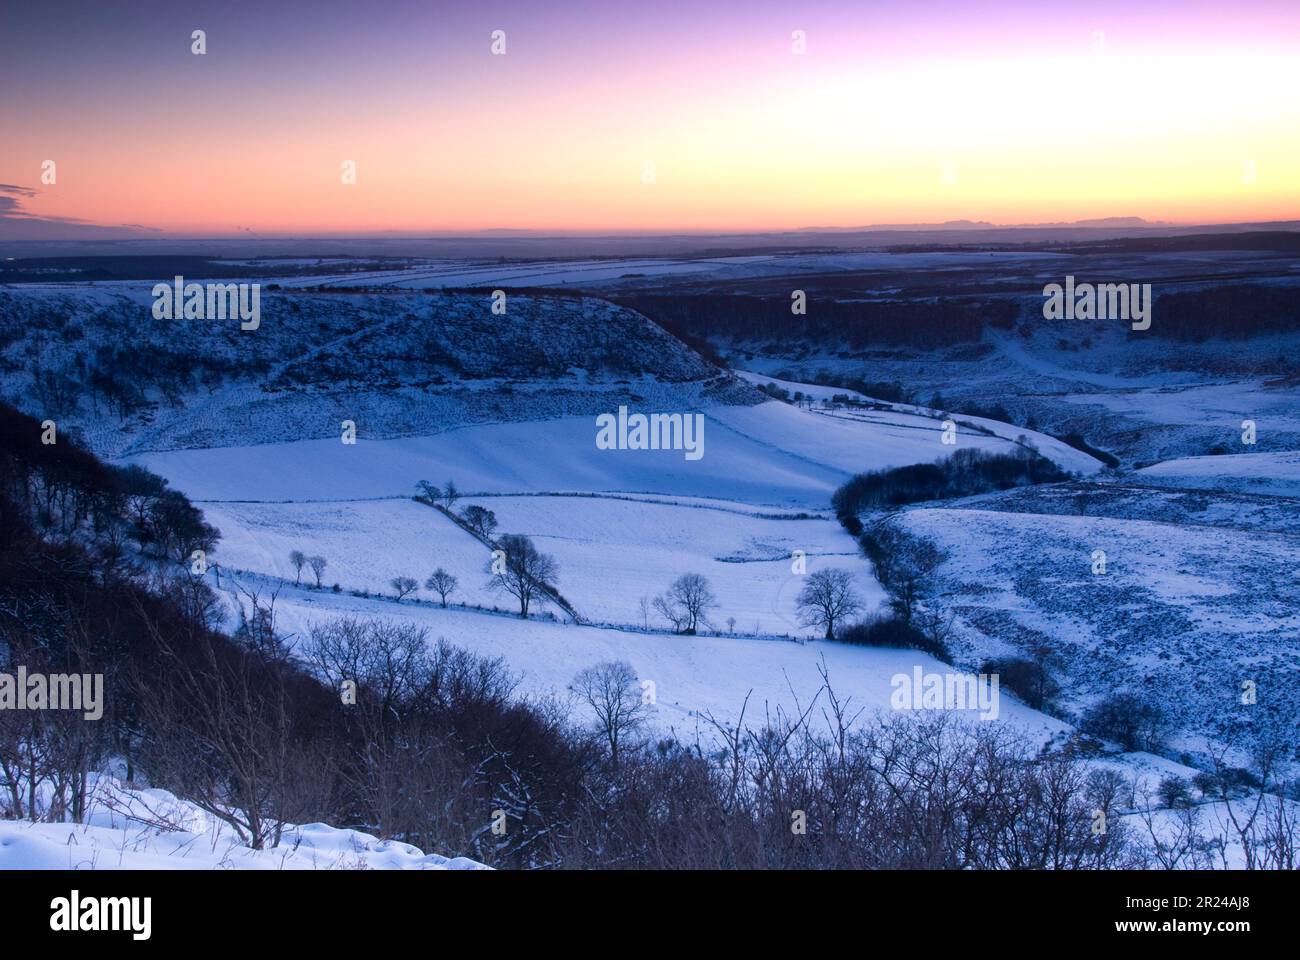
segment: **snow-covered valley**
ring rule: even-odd
[[[898,677],[990,674],[1041,655],[1054,692],[1031,707],[1024,691],[1004,682],[996,721],[1045,752],[1083,752],[1092,768],[1118,771],[1150,794],[1164,779],[1190,783],[1218,762],[1249,763],[1232,737],[1261,714],[1285,731],[1298,730],[1300,482],[1294,385],[1140,371],[1142,349],[1097,337],[1124,364],[1068,363],[1075,350],[993,328],[968,351],[985,365],[938,351],[894,349],[875,366],[878,381],[945,382],[944,398],[883,399],[839,383],[863,358],[791,349],[789,357],[718,340],[737,368],[722,368],[638,312],[592,296],[521,295],[497,318],[486,295],[419,291],[434,286],[629,284],[626,275],[749,280],[794,267],[785,259],[732,257],[709,263],[585,262],[534,268],[463,264],[349,276],[330,294],[321,278],[284,281],[257,334],[187,322],[147,331],[132,382],[104,385],[86,372],[111,361],[121,319],[147,311],[147,288],[132,284],[41,285],[0,292],[0,391],[21,410],[51,419],[113,465],[146,467],[188,498],[221,533],[197,575],[216,592],[225,630],[235,632],[272,606],[275,630],[293,647],[340,617],[398,624],[505,665],[529,702],[555,704],[584,726],[599,721],[574,679],[600,664],[624,662],[649,698],[645,731],[708,751],[720,748],[720,727],[800,714],[833,689],[863,730],[898,712]],[[439,867],[472,866],[352,830],[293,826],[290,850],[247,851],[189,807],[180,824],[144,826],[102,809],[77,824],[2,825],[0,866]],[[959,454],[1009,458],[1041,456],[1064,480],[858,512],[856,522],[934,549],[923,590],[904,602],[832,500],[855,475],[929,467]],[[855,604],[839,626],[924,615],[944,652],[830,639],[801,597],[811,577],[841,573]],[[699,452],[602,445],[598,417],[631,414],[700,418]],[[1139,749],[1095,733],[1088,712],[1116,694],[1135,694],[1162,705],[1160,743]],[[524,537],[554,563],[527,618],[493,573],[494,551],[506,536]],[[704,577],[711,601],[689,631],[657,604],[680,577]],[[1267,450],[1202,456],[1206,438],[1228,440],[1255,416]],[[457,488],[445,505],[416,498],[421,483]],[[1118,469],[1081,437],[1123,454]],[[802,271],[846,267],[811,255]],[[112,788],[139,798],[163,794],[130,784]],[[440,597],[430,578],[438,570],[454,585]],[[954,710],[959,722],[982,726],[977,710]],[[1021,423],[988,415],[996,399]],[[492,525],[474,530],[470,510]]]

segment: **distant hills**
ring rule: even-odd
[[[462,234],[270,237],[97,237],[82,239],[7,239],[0,230],[0,258],[100,257],[109,256],[186,256],[240,258],[291,257],[399,257],[465,259],[531,259],[555,257],[712,257],[782,252],[884,249],[902,246],[1040,244],[1133,238],[1300,231],[1300,220],[1190,225],[1123,216],[1054,223],[999,225],[983,221],[955,220],[932,224],[887,224],[858,227],[811,227],[785,231],[726,233],[574,233],[503,229]]]

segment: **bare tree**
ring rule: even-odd
[[[278,598],[279,586],[272,592],[267,600],[263,600],[258,588],[248,589],[236,583],[236,595],[240,597],[239,612],[239,623],[233,635],[236,640],[269,661],[286,662],[292,654],[294,635],[281,633],[276,622],[276,605]],[[199,616],[195,618],[200,622],[211,622],[210,618]]]
[[[442,607],[447,607],[447,597],[457,589],[458,579],[440,567],[425,581],[425,587],[439,595]]]
[[[418,583],[415,579],[405,576],[398,576],[391,579],[389,582],[397,594],[397,602],[401,602],[404,597],[412,593],[418,589]]]
[[[460,498],[460,494],[453,481],[449,480],[446,485],[442,497],[444,505],[449,512],[453,510],[455,504]]]
[[[149,620],[139,607],[153,644],[153,663],[137,661],[130,680],[148,748],[140,755],[146,774],[233,828],[241,840],[257,850],[278,845],[284,823],[298,821],[321,803],[323,796],[309,794],[321,781],[321,760],[301,742],[291,671],[264,656],[261,648],[234,648],[209,631],[191,627],[174,637],[164,627]]]
[[[542,586],[549,586],[558,575],[558,565],[553,557],[539,552],[529,537],[522,535],[505,535],[485,568],[491,576],[488,587],[511,595],[520,602],[520,617],[527,618],[531,601],[546,596]]]
[[[630,738],[645,723],[647,708],[642,698],[635,671],[625,661],[608,661],[584,669],[575,677],[574,686],[580,697],[595,713],[598,732],[605,740],[609,748],[612,767],[618,767],[621,753]]]
[[[1295,780],[1288,781],[1295,751],[1294,730],[1271,719],[1260,720],[1250,726],[1236,726],[1227,734],[1226,741],[1211,750],[1212,772],[1200,778],[1205,794],[1218,801],[1216,815],[1224,835],[1238,842],[1247,870],[1270,869],[1294,870],[1300,860],[1296,853],[1300,842],[1300,819],[1294,801],[1286,793],[1295,789]],[[1245,756],[1249,765],[1243,769],[1233,766],[1228,759]]]
[[[825,639],[834,639],[836,626],[863,609],[862,599],[854,588],[852,573],[843,569],[817,570],[809,576],[796,600],[802,620],[807,625],[825,628]]]
[[[675,580],[666,593],[655,598],[654,604],[657,611],[667,619],[678,633],[695,634],[701,625],[707,625],[707,612],[719,604],[706,577],[698,574],[684,574]]]
[[[498,524],[494,512],[477,505],[470,505],[463,512],[462,516],[466,523],[476,532],[485,539],[490,539]]]
[[[327,561],[322,556],[312,556],[306,560],[314,574],[317,588],[321,588],[321,579],[323,572],[327,566]]]
[[[307,562],[307,560],[303,552],[295,549],[289,553],[289,558],[296,571],[295,587],[300,585],[301,575],[303,569]]]

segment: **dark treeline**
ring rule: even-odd
[[[985,326],[1013,329],[1020,308],[1012,298],[945,298],[934,300],[840,302],[809,297],[806,315],[793,315],[789,298],[711,294],[683,295],[628,294],[615,297],[615,302],[644,314],[716,363],[720,360],[709,341],[831,344],[855,350],[873,346],[905,346],[926,349],[980,340]],[[1230,283],[1197,290],[1157,293],[1151,335],[1198,342],[1212,338],[1245,339],[1256,335],[1300,331],[1300,286],[1274,283]]]
[[[841,523],[855,536],[861,533],[860,513],[930,500],[937,500],[1008,489],[1029,484],[1065,481],[1071,477],[1026,445],[1009,454],[994,454],[972,448],[959,450],[950,456],[927,464],[918,464],[857,474],[833,494],[832,504]]]
[[[1242,339],[1269,333],[1294,332],[1300,330],[1300,286],[1273,284],[1233,284],[1192,291],[1168,293],[1158,296],[1153,307],[1153,318],[1150,333],[1181,340],[1200,341],[1213,338]]]
[[[66,538],[82,535],[82,541],[93,544],[93,560],[110,571],[124,556],[131,541],[141,550],[185,562],[195,550],[212,550],[220,533],[204,521],[202,514],[181,492],[170,489],[163,479],[139,466],[113,467],[79,447],[69,436],[59,434],[52,420],[43,423],[0,402],[0,492],[4,494],[11,523],[27,517],[38,531]]]
[[[694,346],[702,339],[720,338],[747,341],[834,343],[859,348],[875,345],[934,347],[978,340],[986,324],[1010,330],[1016,317],[1016,306],[1010,299],[966,299],[841,302],[809,297],[806,315],[793,315],[791,299],[737,295],[707,294],[699,295],[625,295],[614,298],[617,303],[640,312]]]

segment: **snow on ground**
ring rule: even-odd
[[[1061,398],[1072,404],[1100,405],[1112,412],[1146,422],[1165,425],[1213,426],[1222,429],[1224,443],[1240,439],[1242,418],[1256,419],[1261,427],[1293,433],[1300,429],[1300,413],[1296,409],[1294,392],[1270,388],[1261,379],[1223,383],[1202,383],[1183,386],[1152,387],[1118,391],[1073,393]]]
[[[791,392],[801,392],[819,402],[829,402],[838,394],[888,409],[857,410],[850,408],[831,410],[814,408],[812,412],[831,418],[872,425],[877,429],[874,441],[881,449],[881,465],[870,470],[932,460],[952,452],[953,446],[937,446],[946,414],[916,405],[881,401],[852,390],[783,380],[747,371],[733,371],[741,378],[756,385],[773,383]],[[1051,436],[1011,424],[985,418],[958,414],[953,417],[958,426],[958,448],[972,445],[993,453],[1009,453],[1022,438],[1032,444],[1046,457],[1068,472],[1090,475],[1102,469],[1101,461]],[[742,409],[728,410],[722,417],[738,427],[756,418]],[[792,440],[804,435],[806,431],[794,430]],[[836,436],[830,431],[824,431],[828,440]],[[820,432],[814,436],[819,443],[824,439]]]
[[[948,673],[953,669],[919,651],[860,647],[825,641],[807,643],[724,635],[685,636],[558,623],[455,609],[355,597],[289,587],[280,596],[276,606],[277,626],[302,638],[313,624],[349,615],[371,618],[399,618],[427,629],[431,640],[443,639],[481,655],[502,658],[521,678],[520,692],[531,695],[565,697],[576,673],[585,668],[607,660],[627,660],[641,680],[653,680],[657,701],[652,721],[656,728],[692,741],[708,729],[702,717],[709,712],[722,721],[736,723],[747,695],[751,698],[745,718],[747,726],[761,726],[765,709],[792,711],[808,704],[823,684],[817,668],[824,662],[838,697],[851,698],[855,708],[890,711],[891,678],[919,666],[926,672]],[[1042,740],[1068,728],[1003,694],[998,720],[971,722],[1010,722]]]
[[[473,501],[495,513],[503,532],[529,534],[541,550],[556,557],[560,568],[559,589],[589,621],[642,625],[639,598],[651,599],[682,573],[701,573],[708,578],[720,603],[709,619],[724,630],[728,618],[735,618],[738,633],[816,635],[816,630],[800,625],[795,600],[806,578],[792,571],[792,554],[802,550],[806,557],[806,573],[833,567],[850,569],[869,608],[876,608],[884,595],[854,542],[833,519],[780,519],[738,516],[731,512],[687,506],[589,498],[537,496],[484,498]],[[652,609],[647,623],[652,626],[667,626]]]
[[[336,828],[325,824],[286,825],[279,847],[255,851],[244,844],[229,826],[197,807],[162,790],[127,788],[112,778],[101,776],[95,782],[84,823],[38,823],[0,819],[0,870],[190,869],[259,870],[365,869],[464,870],[489,869],[473,860],[426,854],[410,844],[383,840],[356,830]]]
[[[306,501],[410,496],[421,479],[440,484],[451,478],[466,493],[614,492],[668,494],[827,510],[832,493],[849,475],[842,468],[806,460],[741,435],[713,418],[705,421],[703,458],[691,461],[679,450],[598,450],[595,418],[569,417],[539,422],[489,424],[459,428],[430,436],[383,440],[358,439],[354,446],[326,440],[148,453],[129,458],[162,475],[196,500]],[[814,427],[822,419],[809,417]]]
[[[719,625],[734,617],[739,631],[767,634],[816,634],[799,623],[795,600],[804,578],[792,572],[793,551],[804,551],[808,573],[827,567],[846,567],[856,573],[858,589],[872,609],[884,596],[852,539],[830,518],[779,519],[747,515],[723,508],[584,496],[509,496],[466,499],[456,509],[476,503],[495,512],[502,533],[525,533],[560,563],[559,590],[589,621],[645,626],[638,601],[663,592],[671,581],[685,572],[707,576],[721,604],[710,616]],[[486,588],[488,548],[438,511],[408,499],[278,504],[199,502],[207,517],[223,534],[214,559],[225,567],[267,574],[294,582],[298,577],[288,558],[294,549],[327,558],[324,585],[340,584],[343,589],[392,594],[391,578],[409,575],[421,583],[438,566],[459,578],[452,602],[508,609],[514,601]],[[648,625],[663,627],[662,619],[651,611]],[[421,589],[418,597],[432,602],[436,596]],[[303,571],[304,583],[315,582],[310,570]]]
[[[985,270],[997,265],[1025,265],[1035,262],[1057,262],[1063,254],[1036,252],[937,252],[915,253],[862,250],[857,252],[764,254],[706,258],[682,257],[602,257],[597,259],[489,260],[425,260],[393,269],[276,280],[284,286],[372,285],[411,288],[456,287],[634,287],[678,277],[694,280],[740,280],[757,277],[845,272],[878,271],[892,275],[895,271],[968,269],[976,256]]]
[[[1164,461],[1136,471],[1128,479],[1134,482],[1162,486],[1291,497],[1300,497],[1300,451],[1271,453],[1254,453],[1193,457]]]
[[[258,572],[294,582],[299,578],[288,556],[292,550],[324,557],[328,564],[321,581],[327,587],[336,583],[345,589],[393,594],[389,581],[398,576],[409,576],[421,583],[440,565],[460,580],[454,602],[493,606],[511,601],[486,590],[484,567],[490,556],[487,547],[436,510],[407,498],[390,500],[295,503],[198,503],[209,522],[215,524],[223,535],[212,558],[223,567]],[[315,582],[309,567],[302,571],[302,583]]]
[[[126,458],[150,468],[196,500],[305,501],[409,496],[421,478],[439,484],[450,478],[468,493],[623,492],[720,499],[751,504],[826,510],[834,490],[854,473],[934,460],[966,444],[1001,452],[1013,449],[1011,440],[959,428],[957,448],[940,443],[941,422],[908,413],[880,412],[834,418],[773,401],[749,407],[721,406],[706,408],[702,458],[689,461],[681,450],[598,450],[595,418],[567,417],[553,420],[473,425],[426,436],[371,441],[361,435],[354,446],[327,439],[252,446],[148,452]],[[1052,454],[1075,470],[1096,469],[1096,461],[1053,440]]]
[[[1171,740],[1176,748],[1195,749],[1240,708],[1240,685],[1243,678],[1257,682],[1261,702],[1295,719],[1297,706],[1289,695],[1300,675],[1300,618],[1293,567],[1298,545],[1294,535],[1088,516],[1040,515],[975,510],[923,508],[907,511],[891,521],[941,546],[948,554],[937,574],[941,608],[956,614],[964,647],[959,662],[978,663],[985,657],[1024,652],[1024,645],[1044,638],[1057,653],[1068,706],[1076,709],[1117,688],[1143,691],[1165,706],[1184,734]],[[1097,549],[1105,552],[1105,574],[1092,573]]]

